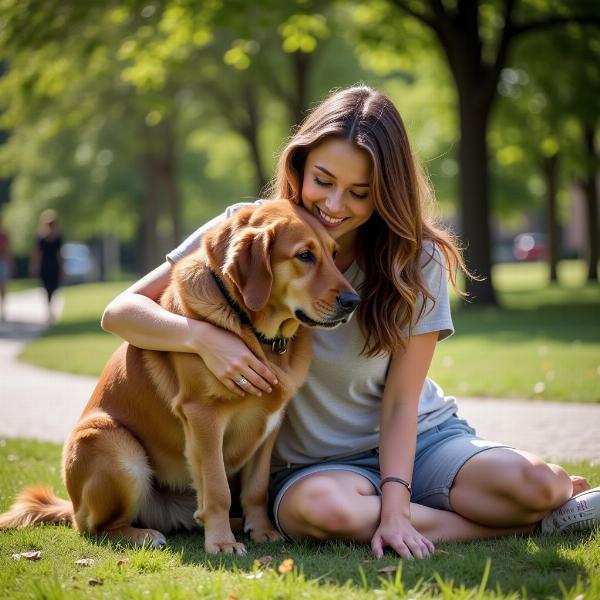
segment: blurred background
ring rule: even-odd
[[[308,0],[171,0],[157,1],[3,0],[0,10],[0,207],[15,258],[16,276],[26,276],[40,211],[55,208],[63,228],[65,271],[69,282],[109,280],[149,271],[190,232],[232,202],[259,197],[273,170],[278,152],[308,109],[333,89],[364,81],[389,95],[402,113],[415,149],[431,178],[439,204],[433,210],[463,237],[468,265],[483,278],[469,284],[473,304],[497,303],[492,266],[499,262],[544,261],[548,280],[557,281],[559,260],[580,258],[588,281],[598,281],[598,109],[600,105],[600,2],[579,0],[374,0],[352,1]]]

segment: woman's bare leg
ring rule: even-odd
[[[505,448],[493,448],[480,453],[468,460],[459,471],[450,492],[450,504],[455,512],[468,519],[487,526],[500,527],[537,523],[549,512],[565,503],[574,494],[574,483],[567,473],[558,465],[546,463],[534,455],[526,452]],[[575,478],[576,493],[589,488],[589,484],[582,478]]]
[[[352,539],[369,544],[379,522],[381,502],[372,484],[363,476],[347,471],[329,471],[308,476],[295,484],[285,495],[281,503],[278,516],[283,530],[292,537],[310,536],[319,539]],[[465,541],[506,535],[525,534],[534,530],[534,524],[526,523],[511,527],[481,525],[456,513],[415,504],[411,504],[411,520],[414,527],[433,542],[444,541]]]

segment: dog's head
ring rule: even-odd
[[[253,324],[268,336],[286,335],[285,331],[272,331],[276,323],[278,327],[287,320],[313,327],[334,327],[346,321],[361,299],[334,264],[336,243],[317,220],[303,209],[286,200],[267,202],[260,206],[241,210],[228,221],[205,236],[204,247],[211,269],[220,275],[231,296],[252,315]]]

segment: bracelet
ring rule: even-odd
[[[411,483],[401,478],[397,477],[389,476],[391,477],[386,477],[380,481],[380,488],[382,488],[385,483],[392,482],[399,483],[405,486],[408,490],[410,494],[412,494],[412,490]]]

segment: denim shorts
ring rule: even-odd
[[[454,415],[442,423],[418,435],[413,473],[411,502],[450,511],[449,493],[458,472],[469,459],[479,453],[491,448],[509,447],[507,445],[489,441],[477,437],[474,429],[465,421]],[[271,474],[269,489],[269,503],[273,520],[280,532],[285,535],[281,528],[278,517],[279,507],[286,492],[297,482],[307,476],[334,470],[350,471],[359,474],[371,482],[377,495],[381,494],[380,485],[379,448],[366,451],[340,459],[326,460],[315,464],[301,465],[290,465]]]

